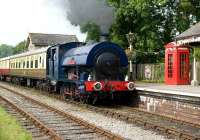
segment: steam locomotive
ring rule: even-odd
[[[33,87],[35,86],[39,88],[47,90],[52,92],[53,91],[60,94],[65,98],[70,98],[78,100],[89,103],[95,103],[99,99],[112,99],[119,98],[127,94],[134,90],[134,83],[130,81],[125,81],[125,76],[124,72],[127,68],[128,62],[127,57],[123,49],[116,44],[109,42],[103,42],[88,44],[80,42],[70,42],[72,43],[61,44],[24,53],[0,59],[0,78],[3,80],[7,80],[19,84]]]

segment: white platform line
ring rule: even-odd
[[[192,93],[180,91],[165,90],[162,90],[148,88],[136,87],[136,90],[140,90],[150,92],[156,92],[169,94],[178,95],[188,96],[195,97],[200,97],[200,92],[199,94],[195,93]]]

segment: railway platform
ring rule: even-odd
[[[200,104],[200,86],[195,87],[190,85],[169,85],[153,83],[144,83],[136,82],[136,88],[137,92],[141,95],[152,96],[158,96],[162,98],[164,98],[177,99],[192,102],[196,102],[194,103]]]

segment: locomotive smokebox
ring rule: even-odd
[[[119,74],[119,70],[120,64],[119,56],[116,54],[112,52],[105,52],[101,54],[97,57],[95,67],[96,65],[96,69],[97,77],[100,79],[104,79],[115,80],[114,76],[115,77],[117,77],[117,74]]]

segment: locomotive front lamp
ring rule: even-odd
[[[93,84],[93,87],[95,91],[99,91],[102,90],[102,84],[99,82],[97,82]]]
[[[129,82],[127,85],[128,90],[132,91],[133,90],[135,89],[135,84],[133,82]]]

